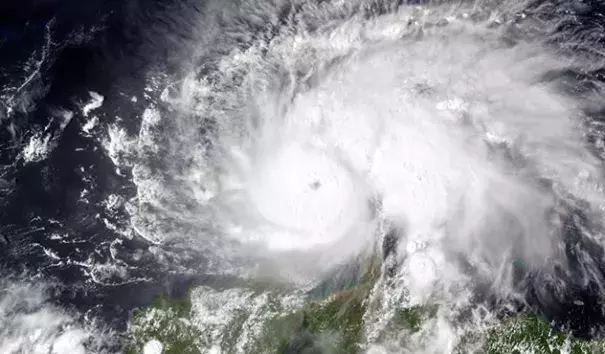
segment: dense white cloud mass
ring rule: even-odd
[[[291,281],[319,279],[331,265],[344,263],[373,247],[389,228],[400,228],[394,277],[409,304],[437,298],[461,308],[469,304],[475,287],[486,285],[500,295],[515,296],[512,262],[518,259],[527,271],[555,277],[555,267],[564,273],[568,268],[564,242],[566,225],[577,207],[592,224],[581,229],[584,237],[600,243],[603,205],[602,140],[588,140],[598,127],[587,113],[602,110],[603,90],[588,74],[604,65],[595,48],[594,36],[577,30],[573,34],[556,31],[572,20],[549,6],[531,7],[523,1],[485,1],[395,6],[388,1],[302,2],[292,6],[280,1],[249,1],[231,6],[218,1],[207,4],[199,22],[196,54],[189,64],[193,68],[186,78],[169,82],[160,102],[147,107],[138,137],[120,139],[119,129],[113,126],[112,156],[121,156],[115,163],[132,166],[138,193],[130,208],[137,232],[153,241],[184,238],[207,249],[220,272],[255,273],[284,276]],[[455,330],[445,325],[460,312],[453,311],[441,317],[445,343]],[[602,286],[602,279],[588,262],[582,272]],[[241,266],[242,257],[261,267]],[[586,73],[586,79],[574,79],[570,73]]]
[[[105,353],[100,346],[111,342],[106,333],[103,333],[91,325],[84,325],[76,314],[52,303],[49,298],[53,291],[52,285],[43,283],[40,279],[25,279],[21,277],[10,277],[0,282],[0,352],[10,354],[22,353],[43,354],[66,354]]]

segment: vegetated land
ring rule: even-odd
[[[215,289],[213,295],[229,292],[232,299],[235,293],[242,298],[238,305],[231,305],[226,302],[216,304],[219,311],[221,306],[231,307],[229,316],[217,317],[200,324],[196,319],[191,300],[175,300],[161,295],[151,307],[139,310],[132,318],[127,354],[141,354],[146,343],[154,339],[163,343],[163,354],[242,353],[315,353],[348,354],[361,353],[364,330],[363,316],[367,309],[367,299],[374,285],[380,278],[380,264],[373,259],[367,263],[362,275],[353,286],[349,284],[345,290],[335,291],[326,298],[310,300],[304,305],[291,309],[286,309],[280,300],[281,292],[262,291],[258,287],[248,291],[231,292],[227,289]],[[585,341],[573,339],[564,334],[553,331],[548,323],[537,317],[524,316],[506,320],[498,326],[481,333],[469,333],[462,337],[457,349],[458,353],[513,354],[517,353],[548,354],[605,354],[605,340]],[[406,335],[412,336],[421,329],[423,323],[436,315],[437,305],[424,305],[397,309],[388,326],[388,330],[398,334],[400,345],[406,346]]]

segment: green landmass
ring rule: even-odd
[[[559,354],[563,353],[578,354],[600,354],[605,353],[605,341],[601,340],[585,341],[571,338],[567,335],[553,331],[550,325],[544,320],[538,317],[510,318],[501,325],[489,331],[485,347],[485,353],[490,354],[520,354],[524,353],[545,354]]]
[[[164,295],[159,295],[150,308],[137,311],[132,318],[129,333],[129,343],[127,343],[125,352],[128,354],[134,354],[143,353],[144,345],[151,340],[156,340],[162,343],[163,347],[163,354],[201,354],[197,341],[199,337],[199,332],[192,324],[190,320],[191,304],[190,300],[180,300],[172,299]]]
[[[200,322],[195,316],[200,316],[200,310],[194,309],[190,300],[175,300],[161,295],[150,308],[140,310],[132,317],[127,354],[142,354],[145,343],[153,339],[161,341],[164,354],[245,353],[355,354],[363,352],[364,332],[364,315],[368,309],[368,298],[381,273],[380,263],[374,258],[364,263],[364,267],[354,279],[348,277],[345,281],[321,284],[321,289],[307,293],[307,303],[294,308],[288,308],[280,301],[281,293],[264,292],[257,288],[246,290],[222,289],[206,289],[218,299],[214,312],[205,315],[210,317],[225,310],[230,315]],[[499,325],[480,333],[470,332],[463,336],[457,346],[456,353],[507,354],[527,353],[544,354],[605,354],[605,340],[585,341],[574,339],[565,334],[553,331],[551,326],[541,318],[532,315],[506,319]],[[439,309],[437,304],[397,308],[388,323],[384,333],[394,333],[400,347],[407,347],[407,340],[420,332],[427,321],[435,318]],[[220,303],[222,298],[231,299],[232,303]],[[382,335],[378,340],[386,339]]]

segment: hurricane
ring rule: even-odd
[[[3,211],[0,242],[5,277],[0,283],[0,346],[7,353],[591,353],[603,352],[605,274],[604,124],[605,10],[599,1],[542,1],[249,0],[205,1],[96,4],[108,15],[72,24],[76,15],[68,5],[35,28],[40,34],[20,60],[15,53],[2,63],[1,123],[5,129],[0,184]],[[6,31],[0,50],[27,46]]]

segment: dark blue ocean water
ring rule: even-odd
[[[145,254],[149,244],[143,239],[127,240],[106,227],[102,219],[107,212],[99,203],[111,194],[131,197],[135,191],[128,174],[119,175],[111,162],[101,151],[98,141],[80,134],[83,122],[81,107],[89,98],[88,90],[104,95],[106,103],[98,117],[102,121],[120,116],[134,132],[138,129],[138,107],[129,101],[129,92],[142,92],[146,74],[151,68],[169,71],[172,59],[167,33],[177,33],[177,21],[184,2],[177,1],[99,0],[12,1],[0,3],[0,161],[0,267],[6,274],[19,274],[57,281],[62,285],[55,300],[62,305],[76,308],[82,313],[89,311],[120,328],[124,328],[129,311],[138,306],[145,306],[160,292],[184,295],[192,276],[175,273],[149,256],[134,260],[128,256],[138,250]],[[90,260],[100,263],[112,260],[110,241],[116,239],[123,241],[117,247],[122,258],[131,268],[130,276],[147,280],[123,284],[104,285],[91,281],[88,269],[80,264]],[[47,129],[57,136],[57,144],[46,160],[26,164],[18,158],[29,132]],[[53,113],[59,109],[73,111],[75,115],[62,132],[53,121]],[[86,205],[78,201],[85,179],[92,180],[93,189]],[[65,261],[59,262],[44,251],[50,250]],[[53,234],[68,235],[62,239],[52,238]]]

